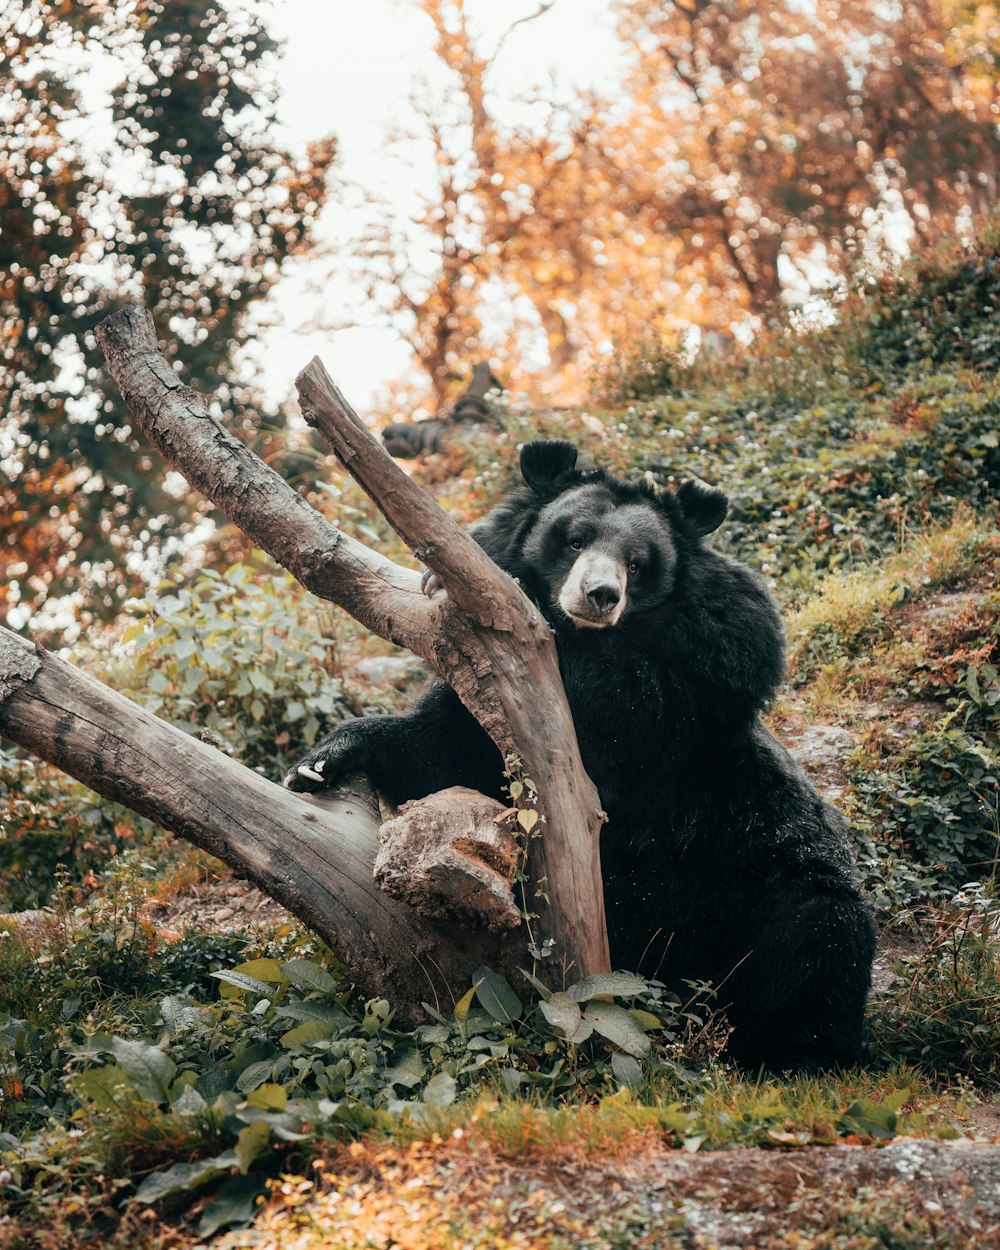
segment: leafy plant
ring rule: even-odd
[[[888,1061],[904,1059],[931,1073],[959,1073],[985,1090],[1000,1090],[1000,944],[996,939],[1000,907],[990,889],[970,886],[942,908],[926,912],[923,917],[924,949],[900,958],[895,967],[895,980],[888,996],[876,1002],[869,1022],[877,1055]]]
[[[152,711],[194,731],[209,735],[223,748],[264,774],[278,780],[326,724],[358,713],[364,706],[337,670],[337,647],[329,620],[305,608],[303,592],[289,575],[270,573],[262,577],[259,568],[240,563],[221,573],[206,568],[186,586],[165,583],[158,594],[131,606],[139,619],[125,631],[123,641],[134,646],[128,681],[131,695]]]
[[[53,767],[0,749],[0,909],[16,911],[40,907],[49,901],[57,875],[63,870],[80,882],[100,870],[114,854],[139,840],[149,826],[125,809],[102,801],[94,793]]]
[[[853,756],[847,771],[853,785],[853,800],[867,819],[864,825],[881,843],[904,850],[936,878],[940,892],[951,892],[972,877],[995,876],[1000,854],[1000,753],[995,746],[955,724],[953,712],[940,719],[929,731],[917,733],[903,742],[870,736],[867,746]],[[880,742],[883,758],[873,763],[870,756]]]

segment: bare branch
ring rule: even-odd
[[[397,531],[437,574],[450,593],[431,600],[420,593],[418,574],[387,561],[333,527],[212,417],[198,393],[184,386],[157,348],[151,318],[141,309],[125,308],[98,326],[98,338],[135,421],[168,460],[248,534],[314,592],[341,605],[366,627],[426,658],[453,687],[506,757],[517,757],[538,786],[547,820],[545,836],[531,841],[528,875],[545,886],[538,906],[540,931],[555,940],[557,957],[583,975],[607,969],[609,961],[598,850],[602,813],[596,790],[584,772],[550,630],[540,612],[464,533],[406,476],[364,426],[317,360],[298,379],[305,409],[353,475],[378,504]]]
[[[158,349],[152,319],[146,310],[130,304],[97,326],[96,336],[134,419],[165,460],[230,518],[254,543],[270,554],[312,592],[343,607],[370,630],[430,659],[429,639],[437,632],[440,609],[420,593],[419,574],[389,561],[337,529],[216,420],[197,391],[185,386]]]
[[[490,628],[520,633],[525,625],[540,638],[550,631],[540,615],[511,579],[501,572],[469,535],[408,477],[366,427],[331,378],[317,357],[295,379],[305,419],[323,435],[341,462],[383,512],[397,534],[438,577],[454,603],[475,620]]]
[[[153,716],[85,674],[6,629],[0,628],[0,734],[72,775],[106,797],[122,803],[222,860],[259,886],[322,937],[334,949],[365,996],[385,996],[409,1018],[419,1017],[421,999],[445,1001],[466,986],[478,962],[510,963],[512,950],[488,935],[425,919],[410,907],[379,891],[372,882],[380,818],[371,787],[356,777],[348,789],[324,801],[288,792],[205,744]]]
[[[517,27],[535,20],[542,16],[553,7],[555,0],[543,0],[538,9],[533,13],[518,19],[512,23],[500,37],[489,60],[488,65],[492,66],[510,35]]]

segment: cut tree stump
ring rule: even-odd
[[[424,916],[481,926],[495,932],[520,926],[521,913],[512,890],[521,858],[522,842],[507,826],[510,810],[497,801],[465,787],[454,787],[402,805],[397,816],[383,825],[379,833],[380,848],[375,860],[374,879],[381,890],[411,905]]]

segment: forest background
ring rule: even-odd
[[[314,952],[286,918],[236,931],[209,908],[178,934],[155,913],[222,870],[46,766],[3,752],[0,904],[10,915],[0,1051],[0,1144],[15,1239],[44,1212],[54,1238],[134,1236],[135,1192],[163,1202],[233,1185],[207,1225],[239,1223],[289,1159],[289,1132],[319,1148],[353,1131],[397,1132],[404,1101],[468,1119],[488,1093],[587,1104],[624,1084],[668,1143],[746,1144],[785,1132],[811,1141],[900,1131],[937,1132],[996,1095],[1000,1024],[995,886],[998,845],[997,354],[1000,15],[994,5],[629,0],[567,14],[569,0],[518,7],[426,0],[377,6],[398,25],[383,41],[344,6],[222,6],[198,0],[68,3],[16,0],[0,18],[5,89],[0,104],[0,604],[6,624],[48,645],[72,647],[75,662],[273,778],[340,715],[397,705],[413,678],[402,665],[365,678],[386,650],[284,580],[137,438],[96,347],[93,327],[126,297],[151,308],[167,351],[224,420],[339,525],[399,556],[398,540],[306,430],[289,396],[291,377],[320,342],[352,362],[375,424],[444,412],[486,358],[511,390],[480,442],[457,442],[411,469],[463,523],[482,513],[513,480],[517,443],[537,434],[573,437],[597,463],[670,481],[690,473],[725,487],[735,501],[724,543],[771,578],[788,617],[793,669],[773,722],[847,814],[890,955],[872,1015],[873,1071],[860,1085],[760,1095],[719,1069],[703,1027],[647,989],[631,1000],[660,1057],[637,1077],[608,1038],[581,1057],[541,1009],[480,995],[479,1050],[469,1050],[468,1015],[437,1024],[443,1035],[393,1034],[386,1010],[356,1004]],[[280,29],[296,9],[331,35],[316,60],[377,78],[395,127],[359,153],[343,88],[339,114],[317,98],[304,133],[283,118]],[[325,1034],[298,1035],[274,1003],[274,984],[329,1009]],[[219,999],[210,974],[250,959],[264,975]],[[112,1077],[132,1092],[108,1099]]]

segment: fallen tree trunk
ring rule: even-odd
[[[481,963],[510,969],[516,950],[492,935],[430,920],[374,886],[373,875],[381,816],[372,788],[360,777],[330,800],[291,793],[141,708],[83,672],[0,627],[0,733],[67,772],[106,797],[119,802],[229,864],[307,924],[331,946],[366,998],[384,996],[408,1019],[417,1017],[421,1000],[445,1006],[468,985],[472,971]]]
[[[303,410],[408,545],[438,577],[448,594],[430,599],[421,593],[419,574],[396,565],[336,529],[216,421],[197,392],[185,386],[158,350],[150,316],[141,308],[127,307],[98,326],[98,340],[135,421],[171,465],[312,592],[345,608],[366,627],[424,657],[449,681],[507,758],[515,757],[538,786],[546,833],[529,843],[527,904],[536,912],[534,942],[551,941],[555,964],[575,978],[608,969],[608,955],[598,851],[602,815],[597,794],[582,767],[549,626],[516,585],[402,472],[364,426],[316,360],[297,379]],[[335,948],[364,995],[384,994],[409,1017],[427,994],[428,967],[438,968],[432,993],[461,992],[479,962],[503,968],[526,959],[524,928],[502,938],[431,922],[372,887],[376,818],[345,835],[343,808],[326,810],[263,780],[119,699],[102,712],[100,751],[86,738],[92,715],[88,702],[59,705],[53,695],[74,671],[56,661],[8,634],[3,642],[9,678],[0,671],[0,731],[112,798],[116,798],[222,858],[303,919]],[[176,761],[167,786],[157,784],[157,759]],[[169,736],[148,751],[152,725]]]

